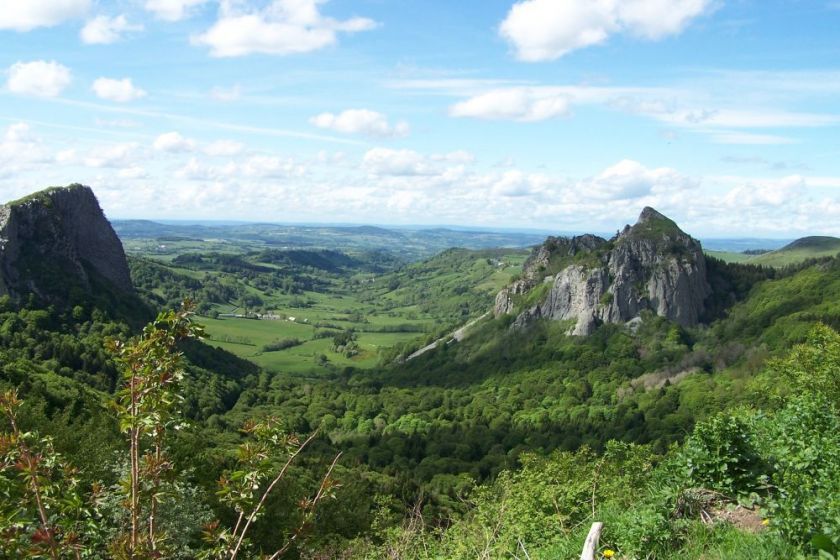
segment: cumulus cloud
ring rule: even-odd
[[[3,3],[0,13],[0,29],[9,29],[17,31],[28,31],[40,27],[51,27],[72,19],[82,17],[90,7],[92,0],[14,0]]]
[[[0,138],[0,176],[9,175],[26,170],[33,164],[45,161],[48,159],[40,140],[36,138],[28,124],[20,122],[8,126]]]
[[[457,117],[468,117],[492,120],[512,120],[524,122],[534,122],[556,117],[570,115],[570,105],[569,98],[553,91],[536,88],[517,87],[493,90],[470,98],[454,105],[450,109],[450,115]]]
[[[600,44],[616,33],[625,33],[650,40],[656,40],[679,33],[695,18],[710,11],[713,5],[712,0],[565,0],[561,2],[554,0],[521,0],[513,5],[499,28],[500,35],[513,45],[518,59],[530,62],[554,60],[574,50]]]
[[[466,151],[458,151],[445,154],[435,154],[427,156],[413,150],[403,149],[373,148],[365,153],[362,159],[362,167],[371,174],[382,176],[426,176],[439,175],[446,170],[446,165],[462,166],[473,161],[473,156]]]
[[[806,180],[797,174],[774,180],[761,180],[757,181],[751,180],[738,185],[727,192],[722,198],[723,203],[732,210],[743,207],[749,208],[764,207],[781,207],[789,204],[807,187]]]
[[[100,15],[88,21],[80,32],[81,41],[87,44],[109,44],[114,43],[120,40],[124,33],[131,32],[142,31],[144,26],[131,24],[123,14],[115,17],[111,17]]]
[[[239,142],[228,140],[219,140],[206,145],[203,150],[207,155],[221,157],[227,157],[236,155],[242,152],[245,146]]]
[[[491,192],[493,196],[510,197],[521,197],[537,195],[553,182],[543,174],[530,174],[518,169],[513,169],[504,172],[501,176],[491,178]]]
[[[196,8],[209,1],[207,0],[146,0],[144,6],[146,10],[152,13],[159,19],[172,22],[179,21],[190,16]]]
[[[353,33],[371,30],[376,27],[377,23],[368,18],[356,17],[345,20],[338,20],[323,16],[318,8],[325,0],[274,0],[262,9],[239,8],[240,3],[223,3],[219,18],[212,27],[205,32],[192,37],[192,44],[209,47],[211,55],[217,57],[234,57],[257,53],[277,55],[287,55],[315,51],[334,44],[338,41],[338,33]]]
[[[189,152],[194,150],[196,146],[193,140],[186,138],[176,131],[172,131],[158,136],[153,143],[153,149],[160,151],[174,153],[185,152]]]
[[[638,199],[654,194],[660,194],[669,190],[690,188],[696,186],[695,182],[671,168],[664,167],[651,169],[634,160],[622,160],[606,169],[593,178],[579,182],[577,186],[581,193],[598,199],[617,200]]]
[[[54,61],[39,60],[27,63],[19,62],[12,65],[8,70],[7,88],[14,93],[44,97],[57,97],[64,89],[69,86],[72,80],[70,69]]]
[[[121,103],[128,102],[145,97],[148,94],[143,90],[135,86],[130,78],[114,79],[101,77],[94,81],[91,88],[99,98]]]
[[[194,181],[220,180],[234,176],[237,170],[237,165],[231,162],[223,166],[214,166],[203,163],[198,158],[192,157],[185,165],[176,172],[176,177]]]
[[[172,156],[179,164],[175,173],[143,166],[148,152],[138,145],[103,146],[70,160],[98,166],[93,177],[80,179],[101,187],[97,192],[107,212],[137,215],[138,208],[147,215],[182,217],[197,217],[241,217],[245,219],[292,219],[308,221],[359,221],[380,222],[385,215],[393,223],[418,223],[418,215],[430,223],[462,223],[492,227],[509,226],[545,227],[563,231],[613,232],[625,223],[633,223],[643,206],[651,205],[675,220],[692,235],[731,236],[733,223],[738,223],[739,233],[784,235],[821,229],[828,233],[839,233],[840,205],[834,200],[840,177],[814,177],[793,175],[782,178],[731,176],[689,176],[673,168],[631,160],[620,160],[586,177],[566,177],[549,171],[522,168],[484,169],[472,163],[473,157],[466,152],[434,153],[406,150],[375,149],[353,164],[348,159],[339,171],[328,165],[307,166],[295,158],[273,153],[251,154],[220,160],[202,157],[203,150]],[[0,141],[31,142],[31,133],[24,125],[0,136]],[[108,187],[133,180],[131,189]],[[167,180],[155,180],[165,172]]]
[[[143,167],[136,165],[129,167],[125,168],[118,171],[118,176],[123,179],[143,179],[148,177],[148,173]]]
[[[247,159],[240,167],[241,172],[245,177],[266,178],[277,178],[300,177],[306,174],[306,167],[291,158],[265,155],[259,155]]]
[[[55,162],[59,164],[71,164],[77,162],[77,153],[75,149],[66,149],[58,152],[55,156]]]
[[[337,114],[328,112],[322,113],[311,118],[310,123],[319,128],[332,130],[348,134],[362,134],[375,137],[403,137],[409,134],[410,128],[407,122],[401,121],[391,124],[385,114],[366,109],[349,109]]]
[[[306,167],[293,159],[294,158],[263,154],[252,156],[240,161],[230,161],[222,165],[212,165],[193,157],[181,168],[176,173],[176,177],[193,181],[207,181],[261,179],[286,179],[303,177],[307,171]]]
[[[130,168],[135,166],[140,153],[140,148],[138,144],[134,143],[119,143],[111,145],[94,147],[88,153],[84,159],[84,163],[87,167],[98,168]]]

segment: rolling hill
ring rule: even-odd
[[[808,236],[796,240],[778,249],[761,254],[755,255],[744,253],[721,251],[707,251],[707,255],[729,262],[776,267],[781,267],[802,262],[810,258],[832,257],[840,253],[840,238],[825,236]]]

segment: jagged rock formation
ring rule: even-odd
[[[33,294],[43,299],[52,301],[64,299],[72,292],[108,289],[116,293],[133,294],[134,290],[122,245],[103,213],[91,188],[80,185],[73,185],[66,187],[57,187],[38,192],[0,207],[0,294],[7,294],[15,298]]]
[[[570,334],[589,335],[600,322],[623,323],[636,319],[645,309],[685,326],[697,325],[704,308],[704,301],[711,292],[706,277],[706,264],[700,243],[680,230],[676,224],[652,208],[645,208],[634,226],[626,226],[622,232],[609,241],[591,235],[569,238],[549,238],[525,264],[522,277],[497,295],[494,312],[497,316],[515,311],[518,303],[530,303],[518,315],[513,324],[514,328],[522,327],[541,317],[553,320],[575,320]],[[547,290],[538,291],[543,284],[551,284]]]
[[[513,312],[515,305],[515,296],[519,296],[528,292],[541,282],[549,281],[554,279],[548,273],[554,263],[560,262],[593,252],[607,241],[595,235],[586,234],[570,238],[560,237],[550,237],[524,262],[522,277],[497,294],[494,307],[494,316]]]

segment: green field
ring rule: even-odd
[[[332,338],[313,339],[316,328],[310,324],[283,320],[260,320],[233,318],[215,319],[200,316],[199,321],[206,326],[209,344],[220,347],[257,364],[268,371],[286,373],[325,372],[332,366],[352,366],[364,368],[372,367],[378,363],[380,349],[390,347],[400,342],[411,341],[423,333],[402,333],[358,332],[359,355],[347,358],[331,349]],[[297,337],[303,344],[279,351],[262,351],[263,346],[277,340]],[[319,355],[325,355],[329,361],[322,363],[318,360]]]
[[[154,254],[154,247],[148,244],[142,258],[131,258],[134,283],[158,307],[175,307],[185,296],[197,301],[201,322],[207,326],[208,342],[263,367],[266,371],[286,373],[323,373],[349,366],[368,368],[410,352],[480,316],[491,308],[495,294],[519,274],[529,251],[520,249],[492,249],[484,250],[450,249],[424,261],[408,264],[376,254],[356,254],[352,256],[338,252],[254,250],[252,245],[232,243],[229,251],[219,252],[215,242],[180,240],[166,247],[167,255]],[[349,351],[334,342],[336,336],[351,330],[356,348]]]
[[[745,263],[751,261],[749,260],[755,256],[737,252],[725,251],[705,250],[704,253],[708,256],[722,260],[729,263]]]

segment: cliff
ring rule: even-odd
[[[48,302],[67,302],[73,296],[105,290],[119,294],[134,294],[126,258],[120,241],[104,215],[91,188],[80,185],[46,189],[0,207],[0,294],[6,294],[16,299],[32,294]]]
[[[648,310],[684,326],[697,325],[704,308],[704,301],[711,292],[706,275],[706,264],[700,243],[680,230],[675,223],[652,208],[645,208],[634,226],[626,226],[622,232],[609,241],[591,235],[569,238],[549,238],[526,263],[521,278],[498,294],[494,310],[495,316],[520,310],[513,326],[522,327],[541,317],[553,320],[575,320],[570,334],[587,335],[600,323],[625,323],[638,317],[643,310]]]

